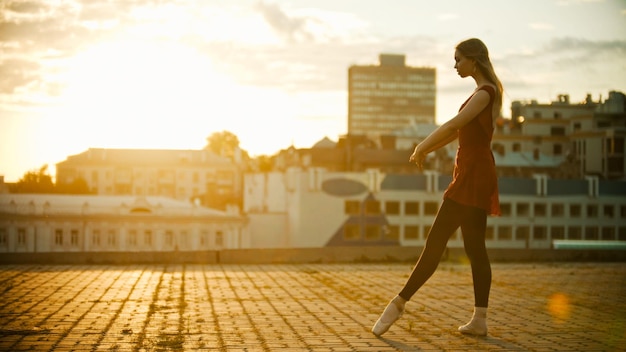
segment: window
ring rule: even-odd
[[[618,238],[616,238],[620,241],[626,241],[626,227],[619,227],[618,230]]]
[[[517,240],[526,240],[529,238],[529,234],[530,230],[528,226],[520,226],[516,228],[516,233],[515,235]]]
[[[389,201],[385,203],[385,213],[388,215],[396,215],[400,214],[400,207],[399,202],[395,201]]]
[[[424,211],[425,215],[436,215],[438,210],[438,204],[437,202],[427,201],[428,202],[424,202]]]
[[[365,203],[365,210],[366,214],[371,215],[375,215],[380,214],[380,202],[376,200],[367,200]]]
[[[570,217],[581,217],[581,206],[577,204],[571,204],[570,207]]]
[[[345,202],[344,210],[346,214],[351,215],[359,215],[360,211],[359,201],[350,201],[350,200]]]
[[[174,245],[174,238],[173,231],[169,230],[167,230],[165,234],[165,245],[169,247],[173,247]]]
[[[563,154],[563,146],[560,144],[554,144],[553,147],[553,155],[558,156]]]
[[[116,232],[114,229],[110,229],[108,232],[107,238],[107,242],[108,246],[113,247],[115,247],[117,243]]]
[[[152,246],[152,231],[150,230],[145,230],[144,233],[144,245],[148,246]]]
[[[76,229],[72,229],[70,232],[70,242],[71,246],[76,247],[79,245],[79,231]]]
[[[573,226],[568,228],[568,239],[578,240],[582,238],[582,229],[578,226]]]
[[[534,226],[533,231],[533,239],[538,240],[546,240],[547,238],[547,230],[545,226]]]
[[[406,225],[404,229],[404,238],[407,240],[414,240],[419,239],[419,230],[418,226],[412,225]]]
[[[602,227],[601,238],[603,240],[615,240],[615,228],[613,227]]]
[[[385,239],[394,240],[398,240],[400,231],[398,225],[389,225],[384,228],[384,237]]]
[[[529,214],[529,204],[527,203],[518,203],[517,206],[517,215],[520,216],[528,216]]]
[[[184,230],[183,229],[180,233],[178,244],[184,248],[187,248],[188,246],[188,237],[189,239],[188,231]]]
[[[405,215],[418,215],[419,213],[419,204],[418,202],[408,201],[410,202],[405,202]]]
[[[626,218],[626,205],[621,205],[620,208],[620,214],[621,218]]]
[[[613,218],[614,216],[614,206],[612,205],[604,205],[603,208],[603,216],[607,218]]]
[[[96,247],[101,245],[101,235],[100,230],[93,230],[92,235],[92,245]]]
[[[56,246],[62,246],[63,244],[63,230],[61,229],[56,229],[55,232],[54,242]]]
[[[129,246],[136,246],[137,244],[137,231],[133,229],[131,230],[129,230],[127,242]]]
[[[216,247],[222,247],[224,244],[224,236],[222,231],[217,231],[215,235],[215,243]]]
[[[511,204],[509,203],[501,203],[500,205],[501,215],[504,216],[510,216],[511,214]]]
[[[555,126],[553,127],[551,127],[551,135],[554,136],[565,136],[565,127]]]
[[[8,245],[8,237],[6,228],[0,228],[0,247],[7,247]]]
[[[592,218],[597,218],[598,216],[598,205],[587,205],[587,217]]]
[[[551,228],[551,237],[553,240],[557,240],[564,239],[565,237],[565,228],[562,226],[555,226]]]
[[[598,228],[597,227],[587,226],[589,227],[585,227],[585,239],[588,240],[598,240],[599,238]]]
[[[511,240],[512,238],[512,230],[511,226],[502,226],[498,227],[498,239],[501,240]]]
[[[521,144],[519,143],[514,143],[512,147],[512,151],[515,152],[521,152]]]
[[[535,203],[534,206],[534,215],[537,217],[545,217],[546,215],[546,204],[542,203]]]
[[[380,226],[375,224],[369,224],[365,226],[365,239],[371,241],[379,240],[380,238]]]
[[[563,217],[564,215],[564,205],[559,203],[555,204],[552,204],[551,209],[551,215],[554,217]]]
[[[202,230],[200,234],[200,239],[199,237],[200,242],[200,246],[203,247],[207,246],[209,242],[208,240],[209,236],[209,234],[207,230]]]
[[[24,228],[18,228],[17,233],[18,237],[17,238],[17,245],[20,246],[25,246],[26,244],[26,229]]]

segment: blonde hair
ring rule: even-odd
[[[483,75],[488,81],[496,86],[496,96],[494,102],[492,111],[494,120],[500,117],[502,107],[503,91],[503,87],[501,82],[497,76],[490,60],[488,50],[485,44],[480,39],[473,38],[460,42],[455,48],[464,56],[475,61],[477,67]]]

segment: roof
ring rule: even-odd
[[[161,196],[148,197],[127,195],[115,195],[111,196],[95,195],[69,195],[47,194],[9,194],[0,194],[0,213],[31,215],[82,215],[87,214],[114,215],[135,214],[133,213],[164,215],[169,216],[228,217],[234,215],[223,211],[200,206],[195,204]]]
[[[325,135],[325,137],[316,143],[314,144],[312,148],[335,148],[337,143],[335,142],[334,142],[327,137]]]
[[[208,150],[182,150],[160,149],[116,149],[90,148],[82,153],[70,156],[64,161],[57,163],[57,165],[78,164],[87,164],[100,165],[104,164],[127,165],[161,165],[184,164],[233,164],[229,158],[218,155]]]
[[[565,156],[551,156],[540,153],[539,154],[537,159],[534,158],[533,152],[507,152],[503,155],[493,152],[496,166],[501,167],[536,167],[555,168],[562,164],[565,160]]]

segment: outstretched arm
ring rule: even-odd
[[[490,96],[486,91],[481,90],[475,93],[470,99],[463,109],[454,117],[440,126],[428,136],[420,143],[416,147],[409,160],[411,162],[415,162],[420,169],[422,169],[423,162],[427,154],[448,144],[457,138],[459,129],[471,121],[475,117],[489,104]]]

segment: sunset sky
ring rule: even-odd
[[[226,130],[238,135],[242,147],[252,155],[272,154],[291,145],[307,148],[326,136],[333,140],[347,131],[347,70],[350,65],[377,64],[379,53],[406,54],[407,65],[437,68],[437,122],[449,120],[473,88],[473,81],[460,79],[453,69],[454,46],[460,41],[474,36],[482,39],[489,48],[494,65],[506,89],[503,116],[510,117],[510,101],[535,99],[546,104],[561,94],[568,94],[573,102],[582,101],[589,92],[595,100],[607,98],[609,90],[626,91],[626,0],[455,0],[435,1],[401,0],[380,1],[366,0],[222,0],[137,0],[133,1],[79,0],[0,0],[0,172],[7,182],[17,181],[24,173],[47,164],[53,175],[56,163],[91,148],[201,149],[210,133]]]

